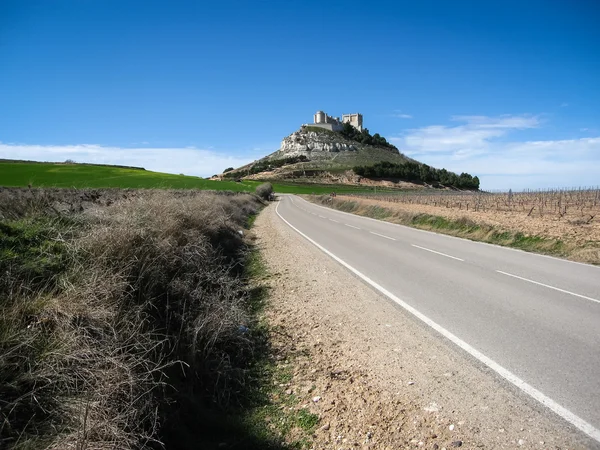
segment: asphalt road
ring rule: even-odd
[[[299,232],[360,277],[533,398],[592,438],[600,444],[600,268],[553,258],[431,233],[361,217],[322,207],[295,196],[282,196],[277,208],[278,215]]]

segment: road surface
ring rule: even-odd
[[[345,213],[313,204],[299,197],[282,195],[276,211],[285,222],[358,276],[484,364],[600,444],[600,268],[553,258],[431,233]]]

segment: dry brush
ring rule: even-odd
[[[222,405],[230,404],[245,381],[246,366],[253,352],[253,343],[245,331],[251,324],[243,265],[247,247],[241,231],[260,206],[258,198],[245,194],[195,192],[16,190],[0,190],[0,448],[45,448],[65,449],[162,448],[161,438],[176,426],[177,414],[173,412],[184,396],[192,395],[202,403]]]

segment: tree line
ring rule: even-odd
[[[409,161],[403,164],[397,164],[383,161],[370,166],[357,166],[353,168],[354,172],[358,175],[370,178],[393,178],[408,181],[413,181],[429,183],[438,183],[447,186],[463,189],[479,189],[480,182],[478,177],[463,172],[459,175],[445,169],[437,169],[424,164]]]
[[[293,164],[301,162],[306,162],[311,161],[304,155],[298,155],[300,156],[295,156],[278,159],[270,160],[261,160],[257,162],[251,166],[247,173],[251,174],[255,174],[263,172],[286,165]],[[235,177],[240,175],[239,171],[233,172],[227,168],[224,172],[224,177]]]

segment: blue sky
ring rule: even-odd
[[[360,111],[369,130],[383,135],[404,153],[431,165],[479,175],[485,189],[600,185],[600,3],[596,1],[398,1],[221,1],[1,0],[0,5],[0,158],[133,164],[153,170],[207,176],[276,151],[282,138],[310,120],[319,108],[334,116]]]

